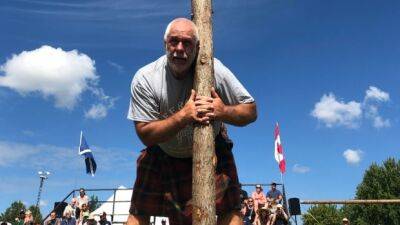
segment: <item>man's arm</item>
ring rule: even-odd
[[[250,123],[256,121],[257,117],[256,103],[245,103],[234,105],[225,105],[222,100],[216,92],[213,87],[211,94],[212,98],[208,97],[200,96],[196,98],[197,102],[202,99],[204,101],[211,101],[211,104],[207,107],[204,103],[203,107],[198,107],[199,113],[205,113],[205,116],[215,120],[219,120],[226,123],[237,126],[244,126]]]
[[[196,109],[195,102],[195,96],[196,94],[194,90],[192,90],[190,98],[182,109],[169,117],[165,119],[149,122],[135,122],[135,127],[138,135],[141,140],[146,146],[150,146],[167,141],[173,137],[182,129],[186,126],[191,123],[197,122],[203,124],[209,124],[209,118],[205,116],[199,117]]]

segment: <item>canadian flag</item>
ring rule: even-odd
[[[283,152],[283,148],[281,144],[279,126],[277,122],[276,124],[274,134],[275,141],[275,145],[274,152],[275,158],[279,165],[280,171],[281,173],[285,173],[286,169],[286,164]]]

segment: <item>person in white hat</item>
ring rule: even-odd
[[[343,218],[342,221],[343,225],[349,225],[349,220],[347,218]]]
[[[259,184],[258,184],[255,186],[256,190],[252,193],[252,197],[254,200],[254,204],[256,212],[258,208],[262,208],[266,203],[266,196],[263,191],[262,186]]]

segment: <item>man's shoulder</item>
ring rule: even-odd
[[[134,80],[138,80],[138,81],[142,79],[149,79],[153,77],[156,77],[152,75],[162,72],[164,70],[165,70],[166,61],[166,57],[167,56],[163,55],[156,60],[140,68],[136,73],[134,77]]]

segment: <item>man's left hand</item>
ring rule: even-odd
[[[223,117],[225,112],[225,105],[219,96],[216,92],[214,88],[212,88],[211,93],[211,98],[209,97],[201,96],[197,96],[195,102],[196,108],[200,118],[204,116],[207,117],[211,120],[222,120]]]

